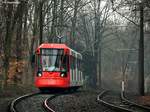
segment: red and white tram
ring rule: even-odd
[[[37,49],[35,55],[36,58],[35,63],[35,86],[40,89],[57,88],[77,88],[82,86],[83,84],[83,76],[81,68],[82,55],[79,53],[73,50],[64,44],[45,43],[42,43]]]

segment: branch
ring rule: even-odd
[[[113,12],[115,12],[129,21],[135,25],[139,27],[140,26],[133,21],[129,19],[129,18],[117,11],[117,8],[119,8],[119,5],[115,10],[113,0],[110,0],[112,4],[112,8]]]
[[[139,27],[141,25],[136,24],[135,22],[131,20],[127,17],[119,12],[115,10],[114,9],[115,12],[129,21],[135,25]]]

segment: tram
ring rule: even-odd
[[[67,45],[63,44],[51,43],[43,43],[36,49],[35,56],[35,73],[34,71],[35,77],[35,86],[41,90],[45,89],[58,88],[68,89],[71,88],[78,88],[82,86],[83,84],[83,76],[81,66],[82,59],[82,55],[76,51],[71,49]]]

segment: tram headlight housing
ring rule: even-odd
[[[66,73],[62,73],[61,72],[60,77],[66,77],[67,76]]]
[[[40,73],[37,73],[37,76],[40,77],[42,76],[42,73],[38,72]]]
[[[37,74],[36,72],[37,77],[41,77],[42,75],[42,69],[40,68],[38,68]]]
[[[67,72],[64,68],[60,73],[60,77],[67,77]]]
[[[63,73],[61,73],[60,76],[63,77],[66,75]]]

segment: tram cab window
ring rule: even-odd
[[[53,71],[51,72],[55,71],[59,71],[57,72],[64,70],[62,71],[67,71],[68,61],[68,56],[64,54],[64,50],[62,49],[42,49],[41,52],[41,56],[42,70],[45,71]]]

